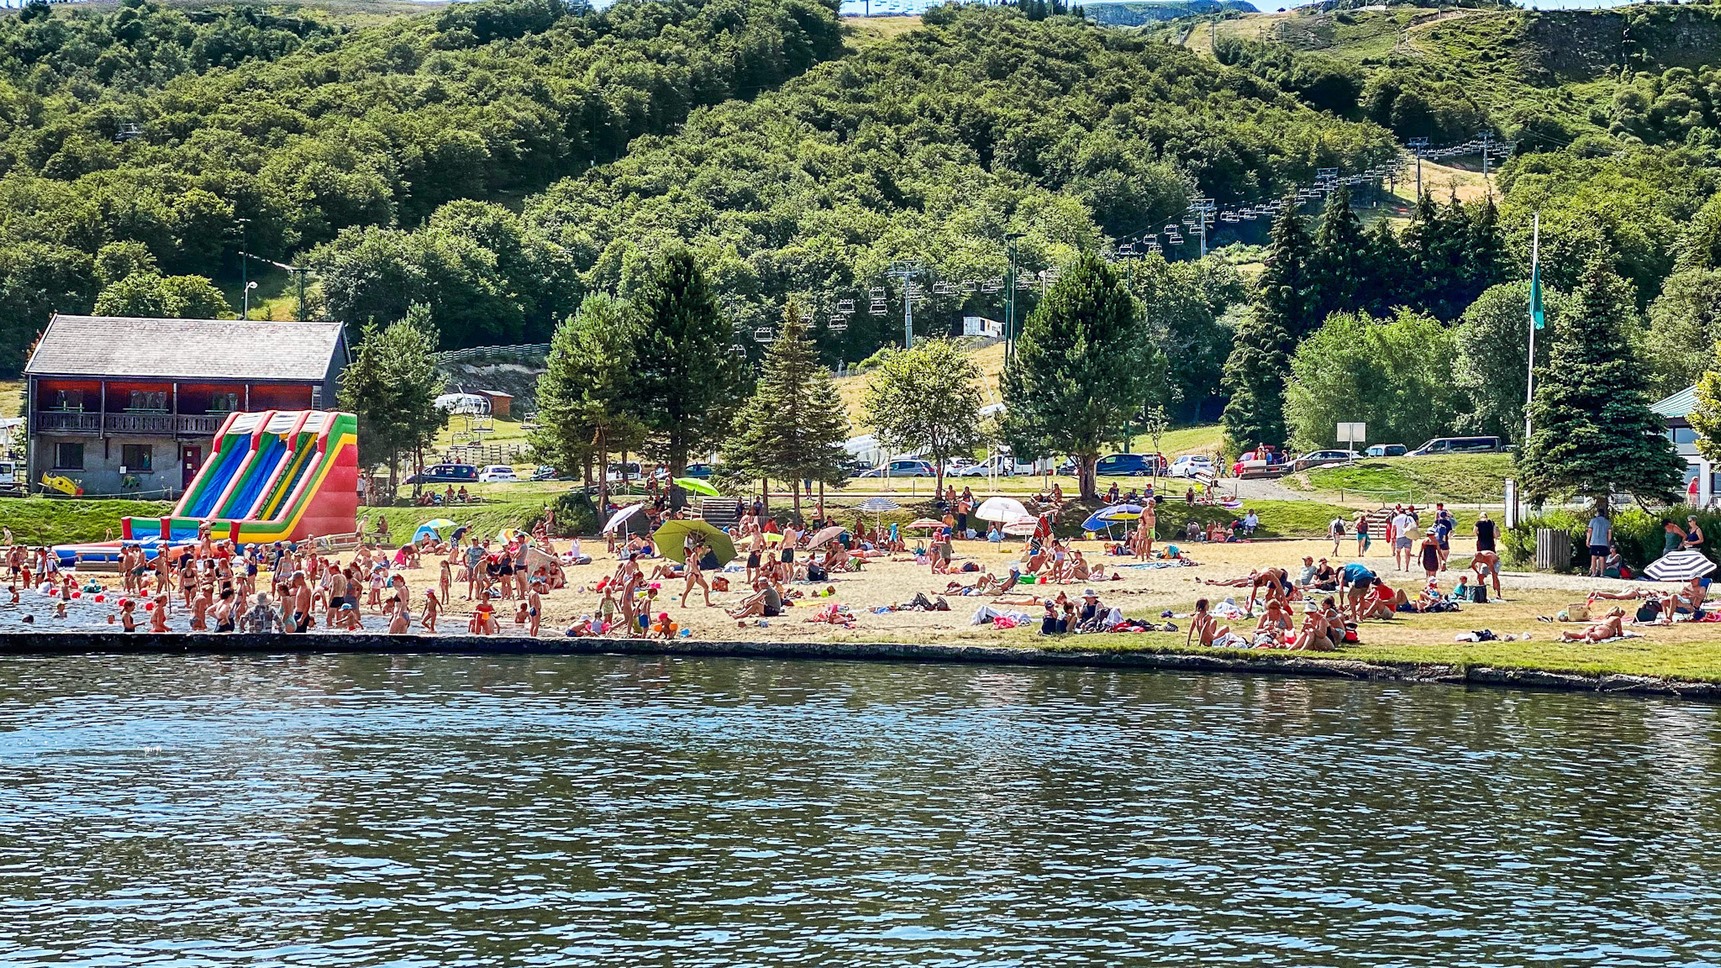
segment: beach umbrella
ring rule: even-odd
[[[632,516],[644,510],[644,504],[640,503],[624,507],[614,513],[601,531],[606,534],[613,532],[623,525]]]
[[[1005,523],[1002,530],[1007,535],[1022,537],[1032,536],[1038,528],[1038,519],[1030,515],[1026,515]]]
[[[719,491],[712,485],[700,479],[683,477],[674,479],[673,483],[690,493],[715,497],[719,495]]]
[[[944,522],[929,518],[920,518],[905,526],[907,530],[933,529],[937,529],[945,527]]]
[[[689,533],[698,535],[716,556],[720,565],[727,563],[736,556],[734,544],[729,535],[707,521],[691,520],[667,520],[653,535],[653,542],[661,556],[684,564],[685,551],[684,547],[685,539]]]
[[[1030,516],[1026,508],[1018,500],[1002,497],[990,497],[974,511],[974,516],[981,520],[996,522],[1011,522],[1018,518]]]
[[[434,519],[420,524],[414,532],[411,542],[416,543],[422,538],[427,536],[440,539],[442,532],[456,527],[455,522],[445,519]]]
[[[867,500],[858,505],[858,510],[879,514],[900,509],[900,505],[890,499],[882,497],[875,497]]]
[[[1094,532],[1101,531],[1109,531],[1110,526],[1113,522],[1102,517],[1100,512],[1095,512],[1082,522],[1081,527],[1084,531]]]
[[[1646,577],[1658,581],[1687,581],[1709,575],[1716,568],[1715,564],[1699,552],[1688,550],[1672,552],[1649,564],[1645,570]]]
[[[1123,503],[1106,507],[1096,511],[1092,517],[1105,521],[1130,521],[1139,519],[1145,511],[1141,505],[1127,503]]]
[[[808,550],[815,549],[834,539],[843,532],[843,528],[837,525],[833,525],[822,529],[811,537],[807,546]]]
[[[505,543],[529,537],[526,533],[517,529],[508,527],[504,527],[499,531],[497,536],[499,540]]]

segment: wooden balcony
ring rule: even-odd
[[[185,437],[212,437],[226,418],[226,414],[192,415],[178,415],[156,412],[129,412],[101,414],[72,411],[40,411],[35,414],[34,432],[59,435]]]
[[[102,423],[100,414],[77,411],[38,411],[34,416],[34,432],[67,435],[82,435],[99,436]]]

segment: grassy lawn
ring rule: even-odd
[[[858,50],[893,39],[921,27],[921,19],[917,14],[903,16],[843,17],[843,24],[851,45]]]
[[[1472,611],[1365,623],[1362,632],[1364,642],[1347,646],[1338,652],[1297,654],[1299,658],[1506,668],[1592,674],[1620,674],[1721,682],[1721,642],[1711,637],[1681,634],[1686,629],[1652,629],[1645,638],[1595,645],[1559,642],[1560,629],[1578,629],[1582,626],[1535,624],[1530,641],[1473,643],[1452,643],[1452,636],[1490,624]],[[1053,648],[1075,651],[1141,651],[1269,658],[1287,653],[1185,646],[1183,634],[1149,634],[1122,636],[1088,636],[1060,641]],[[1447,642],[1394,644],[1394,640],[1413,620],[1419,634],[1440,633]]]
[[[0,498],[0,525],[10,529],[18,542],[34,545],[95,541],[117,539],[121,533],[120,519],[126,516],[157,517],[170,513],[173,506],[170,502],[123,500],[64,500],[41,497]]]
[[[1357,496],[1378,497],[1385,501],[1414,500],[1423,501],[1444,500],[1458,502],[1501,500],[1505,479],[1513,474],[1513,457],[1507,453],[1390,458],[1363,460],[1351,465],[1317,468],[1293,477],[1291,481],[1322,492],[1357,492]]]
[[[0,381],[0,417],[11,417],[23,415],[24,407],[25,386],[23,381],[19,380]]]

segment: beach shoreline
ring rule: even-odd
[[[1568,691],[1721,702],[1721,682],[1614,673],[1348,658],[1341,654],[1316,655],[1254,650],[1151,647],[1129,649],[928,643],[614,638],[387,634],[371,633],[314,633],[298,636],[240,633],[218,635],[178,632],[151,635],[72,629],[0,635],[0,659],[94,655],[300,656],[353,654],[475,656],[576,656],[609,655],[674,658],[722,658],[857,662],[948,663],[1012,666],[1069,666],[1101,669],[1329,678],[1392,683]]]

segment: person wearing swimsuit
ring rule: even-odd
[[[226,633],[235,631],[234,610],[235,593],[231,588],[222,590],[220,597],[220,602],[215,609],[215,624],[214,631],[218,633]]]
[[[391,581],[395,606],[388,632],[392,635],[405,634],[409,629],[412,621],[410,592],[404,576],[395,575]]]

